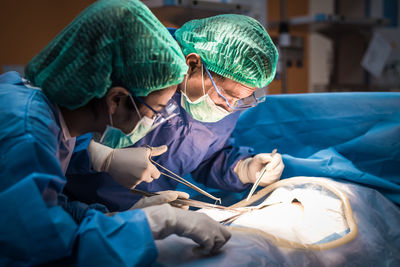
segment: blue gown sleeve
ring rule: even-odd
[[[79,224],[75,222],[69,213],[59,205],[59,197],[65,183],[65,178],[61,173],[61,167],[52,149],[32,136],[26,135],[21,138],[16,137],[9,141],[3,141],[0,148],[9,147],[2,154],[0,178],[0,229],[1,243],[0,262],[1,266],[15,265],[28,266],[41,264],[57,260],[79,266],[122,266],[149,265],[157,258],[157,252],[145,214],[140,210],[127,211],[111,217],[92,209],[87,209]]]

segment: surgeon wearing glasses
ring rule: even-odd
[[[155,205],[143,202],[127,211],[112,213],[98,203],[91,205],[66,197],[63,191],[66,181],[65,172],[68,166],[74,163],[70,159],[75,147],[76,136],[99,131],[101,141],[119,146],[119,139],[133,142],[143,137],[183,80],[188,68],[178,45],[168,32],[146,6],[138,0],[101,0],[95,2],[81,13],[36,56],[29,62],[25,70],[25,79],[15,72],[10,72],[0,75],[0,208],[1,266],[150,266],[157,259],[157,249],[154,241],[175,234],[189,238],[201,245],[201,253],[216,253],[230,238],[229,231],[206,215],[173,207],[169,204]],[[146,163],[148,158],[128,148],[130,152],[127,157]],[[166,203],[177,198],[178,193],[172,192],[163,196]],[[144,165],[137,166],[138,172],[152,172]],[[113,159],[125,155],[115,151]]]
[[[157,162],[180,176],[191,174],[193,179],[209,187],[232,191],[242,191],[250,187],[255,181],[260,170],[268,164],[267,172],[259,185],[265,186],[280,179],[284,166],[281,155],[268,153],[254,155],[250,148],[236,146],[230,137],[241,111],[254,106],[265,99],[263,89],[274,79],[278,57],[277,50],[265,29],[255,20],[247,16],[230,14],[189,21],[176,31],[170,30],[181,47],[189,70],[172,99],[179,104],[179,115],[171,118],[134,143],[134,147],[149,145],[154,147],[167,146],[169,150],[155,158]],[[91,180],[71,168],[69,172],[70,183],[67,187],[69,193],[87,202],[99,201],[107,205],[110,210],[123,210],[128,208],[138,199],[116,183],[104,172],[97,173],[97,185],[88,185]],[[147,183],[135,184],[138,189],[152,192],[177,188],[177,182],[161,175],[160,179],[144,179]],[[119,167],[120,173],[129,173],[129,164],[120,163]],[[110,145],[107,141],[97,145],[100,151],[107,150]],[[87,151],[76,151],[74,158],[81,158]],[[84,182],[88,190],[84,192],[75,189],[81,187]],[[89,167],[82,166],[91,174],[95,164]],[[100,161],[92,157],[92,163]],[[87,153],[91,155],[103,153]],[[91,144],[89,151],[93,151]]]

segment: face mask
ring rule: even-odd
[[[112,118],[110,113],[110,120],[111,126],[107,126],[107,127],[100,140],[100,143],[112,148],[122,148],[126,147],[131,146],[146,135],[152,128],[154,120],[144,116],[142,118],[137,107],[131,96],[130,96],[133,104],[137,113],[141,118],[132,131],[128,134],[123,133],[121,130],[116,128],[112,126]]]
[[[196,120],[203,122],[217,122],[225,117],[230,114],[230,112],[221,107],[217,106],[212,100],[209,95],[205,93],[204,84],[203,69],[202,65],[202,81],[203,93],[204,95],[195,101],[191,101],[186,94],[187,83],[188,75],[185,79],[184,92],[181,93],[181,106],[188,112],[190,116]]]

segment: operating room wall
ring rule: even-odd
[[[374,33],[382,36],[391,46],[391,52],[381,75],[377,77],[371,75],[371,83],[373,87],[379,89],[400,90],[400,0],[371,0],[370,7],[370,17],[380,18],[384,17],[390,19],[390,25],[386,27],[376,29]],[[394,10],[390,13],[390,9]],[[390,4],[393,4],[391,9]]]
[[[42,49],[51,40],[79,13],[86,7],[96,0],[34,0],[1,0],[0,17],[1,32],[0,37],[0,73],[10,70],[22,71],[25,64]]]
[[[309,88],[310,92],[316,92],[323,91],[328,85],[330,81],[330,74],[332,70],[333,45],[331,40],[325,36],[319,33],[315,32],[310,32],[309,46],[309,60],[310,64],[309,75]],[[309,15],[314,16],[320,13],[330,14],[334,14],[334,0],[310,0],[309,9]]]
[[[0,0],[1,5],[0,14],[0,23],[1,27],[0,42],[0,73],[11,70],[15,70],[22,72],[25,65],[33,57],[44,48],[47,43],[51,40],[78,14],[86,7],[96,0],[34,0]],[[292,31],[293,35],[303,37],[305,42],[304,49],[304,61],[302,67],[294,66],[288,68],[288,93],[298,93],[307,92],[309,87],[308,79],[308,47],[307,43],[309,34],[305,29],[297,28]],[[280,16],[280,0],[265,0],[265,4],[259,3],[260,7],[260,17],[267,18],[267,20],[279,20]],[[308,13],[308,0],[287,0],[287,13],[288,17],[304,15]],[[168,9],[161,13],[157,10],[152,10],[161,21],[166,14],[173,17],[188,16],[187,12],[183,10],[174,13]],[[270,93],[281,93],[281,83],[278,75],[277,79],[270,85],[269,89]],[[278,33],[277,29],[269,29],[272,37],[277,37]],[[198,17],[204,17],[204,14],[192,14],[191,19]],[[216,12],[207,14],[209,16],[216,15]],[[179,26],[171,23],[165,26]]]
[[[295,64],[287,67],[287,93],[305,93],[309,91],[309,38],[310,34],[308,28],[304,26],[296,26],[290,28],[290,34],[297,37],[302,38],[304,42],[303,59],[301,67]],[[289,18],[308,15],[309,9],[309,0],[286,0],[286,16]],[[267,0],[267,19],[268,23],[279,21],[281,18],[281,0]],[[282,82],[278,70],[278,74],[276,78],[268,87],[270,93],[274,94],[278,93],[282,93]],[[278,38],[278,28],[268,26],[267,28],[272,38]]]

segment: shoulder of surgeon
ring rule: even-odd
[[[7,142],[6,140],[16,139],[20,142],[32,138],[50,148],[57,149],[57,136],[59,135],[60,129],[56,121],[58,120],[57,109],[40,90],[31,88],[25,86],[20,75],[16,72],[8,72],[0,75],[0,145],[1,151],[7,151],[8,148],[3,146],[14,144],[11,142]]]

